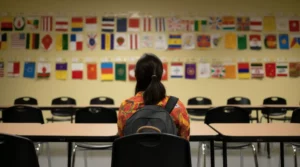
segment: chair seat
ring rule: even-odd
[[[277,114],[271,114],[269,115],[269,119],[276,120],[289,120],[292,118],[288,116],[287,116],[284,114],[279,114],[275,113]],[[263,115],[263,117],[267,118],[267,115]]]
[[[238,142],[227,142],[227,148],[230,149],[239,149],[249,147],[253,144],[252,143]],[[214,145],[216,148],[221,148],[219,149],[223,148],[223,143],[221,142],[215,142]]]
[[[76,143],[74,144],[78,146],[76,147],[87,149],[92,149],[101,150],[108,149],[112,148],[112,144],[108,144],[102,143],[103,144],[97,143]]]

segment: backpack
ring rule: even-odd
[[[177,103],[178,99],[178,98],[171,96],[170,97],[165,107],[165,108],[155,105],[146,105],[142,108],[135,112],[126,122],[124,129],[124,136],[137,133],[166,133],[170,134],[177,135],[177,129],[175,124],[170,114]]]

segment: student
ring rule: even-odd
[[[136,65],[135,72],[136,81],[135,96],[123,101],[119,109],[118,120],[118,131],[120,136],[124,136],[124,129],[126,122],[137,110],[141,108],[145,105],[158,105],[164,107],[168,101],[169,97],[170,96],[166,96],[166,91],[164,86],[161,82],[163,71],[163,67],[162,63],[158,57],[153,54],[144,54],[138,61]],[[176,126],[178,130],[178,135],[185,139],[189,140],[190,132],[190,124],[188,114],[185,107],[182,102],[178,100],[170,115],[173,119]]]

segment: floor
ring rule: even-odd
[[[67,143],[50,143],[50,148],[52,167],[67,167]],[[104,151],[87,151],[88,159],[88,167],[110,167],[111,161],[111,150],[106,150]],[[259,167],[279,167],[279,143],[272,143],[272,158],[268,159],[264,150],[264,145],[262,145],[262,150],[258,157],[259,159]],[[240,167],[240,150],[233,150],[228,152],[228,167]],[[285,167],[294,167],[292,149],[289,145],[285,145]],[[251,149],[247,149],[243,151],[244,159],[244,167],[254,167],[253,159],[253,155]],[[192,166],[195,167],[197,166],[197,153],[198,143],[194,142],[190,143],[192,155]],[[82,150],[77,153],[76,159],[76,163],[75,167],[84,167],[83,154]],[[222,153],[220,149],[215,152],[215,161],[216,167],[222,167]],[[48,164],[45,149],[39,156],[40,166],[43,167],[48,167]],[[210,158],[208,154],[207,159],[207,167],[211,166],[210,165]],[[298,165],[300,162],[300,156],[298,156]]]

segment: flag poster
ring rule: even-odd
[[[267,62],[269,63],[265,63],[265,71],[266,77],[274,78],[276,75],[276,63],[274,62]]]
[[[226,73],[224,65],[219,63],[215,63],[211,64],[211,77],[214,78],[224,78]]]
[[[43,16],[41,17],[42,23],[42,30],[48,32],[52,31],[53,27],[53,17],[51,16]]]
[[[224,16],[222,19],[222,29],[225,30],[235,30],[236,28],[236,18],[233,16]]]
[[[194,63],[186,63],[185,66],[185,78],[188,79],[196,79],[196,64]]]
[[[128,31],[131,32],[138,32],[140,27],[140,18],[129,18],[128,21]]]
[[[143,17],[142,20],[142,28],[143,32],[151,32],[152,28],[152,18],[150,17]]]
[[[276,31],[276,21],[275,16],[265,16],[263,19],[263,29],[265,32]]]
[[[140,42],[139,41],[139,35],[137,34],[129,34],[129,47],[131,50],[135,50],[139,49]]]
[[[116,22],[117,30],[115,31],[120,32],[127,32],[127,18],[117,18],[117,24]]]
[[[42,48],[46,51],[51,50],[53,48],[54,42],[54,41],[51,35],[47,34],[43,36],[41,40]]]
[[[32,31],[40,29],[39,28],[39,21],[40,21],[38,17],[28,17],[27,20],[26,25],[27,23],[27,29]]]
[[[8,42],[7,39],[7,33],[0,33],[0,50],[6,50],[8,45],[7,42]]]
[[[0,78],[3,78],[4,76],[4,62],[2,61],[0,61]]]
[[[115,80],[124,81],[126,81],[126,63],[115,63]]]
[[[85,31],[94,31],[92,32],[97,31],[97,17],[91,16],[93,17],[86,17],[85,20]]]
[[[241,79],[250,79],[250,67],[248,62],[239,62],[238,65],[238,78]]]
[[[268,34],[270,35],[266,35],[264,40],[265,48],[270,49],[276,49],[277,47],[277,36],[273,34]]]
[[[97,78],[97,64],[95,63],[87,63],[87,78],[90,80],[96,80]]]
[[[300,35],[294,34],[296,35],[292,35],[289,37],[291,37],[290,41],[291,39],[290,48],[295,49],[296,48],[300,48]]]
[[[55,20],[55,31],[60,32],[67,32],[69,29],[69,22],[68,18],[64,17],[56,17]]]
[[[222,27],[222,18],[220,17],[209,17],[209,22],[208,20],[210,30],[220,30]]]
[[[168,64],[169,63],[165,62],[163,64],[163,72],[161,80],[165,80],[164,81],[168,80]]]
[[[15,32],[16,31],[23,31],[25,27],[25,18],[20,16],[18,16],[14,18],[14,22],[13,23]]]
[[[142,34],[140,39],[141,41],[140,40],[141,48],[153,48],[154,37],[152,35],[146,34]]]
[[[50,76],[51,68],[51,64],[48,62],[39,62],[37,66],[37,77],[40,78],[49,78]]]
[[[196,38],[194,34],[192,33],[185,33],[183,34],[182,35],[182,48],[185,49],[189,49],[187,50],[192,49],[196,48],[195,47],[195,44]]]
[[[235,79],[236,77],[236,65],[232,63],[226,63],[225,65],[224,63],[225,73],[225,77],[223,78],[231,79]]]
[[[261,32],[263,28],[262,18],[260,17],[251,17],[250,20],[250,30],[253,31],[257,32]]]
[[[72,79],[83,79],[83,74],[84,64],[80,62],[73,62],[71,67],[72,69]]]
[[[57,63],[56,64],[56,72],[55,70],[56,79],[61,80],[66,80],[67,78],[67,74],[68,64],[65,62],[59,62]]]
[[[237,45],[237,35],[234,33],[226,33],[225,36],[225,48],[230,49],[236,49]]]
[[[166,30],[166,25],[165,18],[163,17],[156,17],[155,20],[155,31],[158,32],[165,32]]]
[[[25,49],[26,43],[26,37],[25,33],[13,33],[11,36],[11,47],[15,49]]]
[[[19,77],[20,73],[20,62],[8,62],[7,67],[7,76],[10,77]]]
[[[101,50],[113,50],[114,48],[114,34],[108,33],[104,33],[106,34],[101,34]]]
[[[171,34],[169,35],[168,46],[168,50],[176,50],[181,49],[182,45],[182,41],[181,36],[180,34]]]
[[[198,32],[199,31],[206,31],[207,29],[208,23],[207,19],[208,20],[207,18],[199,18],[195,20],[194,23],[194,31]]]
[[[292,77],[300,77],[300,62],[290,62],[289,65],[289,76]]]
[[[34,78],[35,76],[35,62],[25,62],[24,65],[23,77],[26,78]]]
[[[70,50],[73,51],[82,51],[83,49],[83,39],[82,34],[71,34],[70,39]]]
[[[184,74],[184,70],[183,63],[181,62],[172,62],[171,65],[171,78],[183,78]]]
[[[289,35],[287,34],[279,34],[279,45],[280,49],[285,50],[289,49]]]
[[[135,64],[128,64],[128,77],[129,81],[135,81],[136,80],[135,75]]]
[[[112,81],[114,79],[113,72],[113,63],[111,62],[103,62],[100,64],[101,72],[101,80],[104,81]]]
[[[74,32],[82,32],[83,30],[83,18],[81,17],[72,17],[71,22],[71,31]]]
[[[276,76],[279,77],[287,77],[289,72],[288,69],[288,63],[284,62],[279,62],[277,63],[276,64]]]
[[[40,37],[41,36],[37,33],[28,33],[26,39],[26,49],[32,50],[36,50],[39,49]]]
[[[239,34],[237,38],[238,38],[238,49],[241,50],[246,50],[247,48],[247,35],[243,34]]]
[[[264,78],[264,75],[263,64],[258,62],[254,62],[252,63],[251,64],[251,76],[254,80],[254,78],[256,79],[260,79]]]
[[[113,33],[115,29],[114,26],[115,28],[115,18],[113,17],[103,17],[102,20],[102,24],[101,29],[102,27],[101,31],[105,33]]]
[[[237,17],[237,31],[249,31],[250,29],[250,18],[248,17]]]
[[[200,78],[209,78],[211,74],[211,70],[210,65],[209,63],[202,62],[198,64],[198,73],[199,71],[198,76]]]
[[[69,43],[68,38],[68,34],[57,34],[56,37],[56,50],[59,51],[64,51],[68,50],[69,46],[68,47]]]
[[[125,33],[117,33],[115,34],[114,49],[119,50],[124,50],[128,49],[128,35]]]
[[[166,35],[162,34],[158,34],[155,36],[154,45],[155,49],[158,50],[166,50],[168,47],[167,42]]]
[[[97,34],[93,33],[87,35],[87,41],[88,39],[87,43],[87,47],[91,50],[94,50],[96,48],[97,44]]]
[[[198,35],[197,38],[197,48],[202,49],[207,49],[211,47],[211,39],[210,35]]]
[[[250,38],[250,43],[249,41],[250,45],[250,49],[253,50],[261,50],[262,46],[261,39],[261,35],[256,35],[252,34],[254,35],[250,35],[249,40]]]
[[[1,31],[12,31],[13,29],[13,17],[7,16],[6,17],[2,17],[1,20]]]

